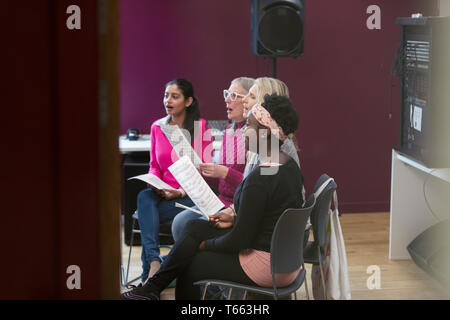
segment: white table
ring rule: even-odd
[[[149,152],[150,148],[150,134],[141,134],[137,140],[132,141],[127,139],[125,134],[119,137],[119,150],[121,154],[126,154],[136,152]],[[215,161],[219,151],[221,147],[222,141],[221,137],[222,133],[216,130],[217,131],[211,130],[214,138],[213,145]]]
[[[392,155],[391,191],[390,226],[389,259],[411,259],[407,249],[407,245],[429,227],[450,216],[450,169],[438,169],[428,168],[420,163],[393,150]]]
[[[135,152],[148,152],[150,149],[150,134],[141,134],[137,140],[132,141],[127,139],[125,135],[120,136],[119,139],[119,147],[120,153],[125,154]]]

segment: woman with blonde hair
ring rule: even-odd
[[[255,80],[253,85],[250,89],[246,97],[244,97],[244,118],[246,118],[248,113],[251,109],[256,103],[260,103],[264,101],[264,96],[267,94],[277,94],[277,95],[289,97],[289,92],[288,88],[285,83],[280,80],[274,78],[266,77],[260,77]]]
[[[248,94],[243,98],[244,110],[244,118],[247,118],[253,106],[264,101],[265,95],[270,95],[275,94],[281,96],[289,97],[289,90],[285,83],[278,79],[267,77],[261,77],[256,79],[254,84],[250,89]],[[281,150],[290,156],[297,164],[300,169],[300,164],[297,152],[299,149],[294,135],[292,132],[281,146]],[[248,151],[247,156],[247,164],[244,173],[244,178],[260,163],[259,155]]]

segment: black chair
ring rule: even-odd
[[[318,196],[317,194],[315,205],[311,213],[311,223],[313,231],[314,240],[307,243],[304,249],[304,262],[314,265],[318,265],[320,269],[322,285],[323,287],[325,300],[326,298],[326,293],[324,273],[323,267],[326,257],[326,249],[329,239],[327,239],[327,232],[329,217],[329,211],[333,194],[337,190],[337,185],[332,179]],[[331,178],[326,174],[322,174],[316,183],[314,189],[314,193],[316,193],[323,183]]]
[[[135,211],[132,216],[133,221],[132,224],[132,228],[130,236],[130,243],[126,274],[125,279],[123,284],[125,287],[141,278],[140,276],[128,281],[129,271],[131,256],[133,245],[134,234],[140,234],[141,232],[139,228],[138,221],[138,213],[139,212]],[[160,248],[168,248],[170,249],[174,242],[172,235],[171,229],[173,220],[170,220],[160,224],[159,230]]]
[[[303,246],[304,232],[307,221],[315,202],[313,194],[308,200],[304,207],[299,209],[286,209],[279,218],[274,229],[271,241],[271,249],[270,253],[272,280],[273,280],[273,288],[268,288],[256,286],[251,286],[229,281],[217,280],[203,280],[195,282],[194,285],[204,285],[203,300],[207,289],[209,285],[216,285],[229,288],[228,298],[231,294],[233,288],[256,293],[273,296],[276,300],[280,297],[284,297],[294,293],[297,299],[296,292],[302,285],[306,277],[306,272],[303,263]],[[288,286],[279,288],[276,287],[275,278],[275,273],[288,273],[299,269],[301,267],[300,271],[293,283]]]

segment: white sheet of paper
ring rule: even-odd
[[[201,212],[209,216],[216,213],[225,206],[224,205],[211,189],[187,156],[184,156],[177,161],[168,168],[169,170],[175,178]]]
[[[189,156],[192,160],[195,167],[198,168],[202,161],[201,159],[192,147],[190,143],[181,130],[178,126],[174,125],[166,125],[161,127],[161,128],[166,136],[170,137],[169,141],[179,158],[181,158],[184,156]]]
[[[208,215],[207,215],[200,211],[193,208],[189,207],[186,206],[176,202],[175,205],[177,207],[189,210],[193,212],[203,216],[208,219]]]
[[[163,189],[176,190],[176,189],[172,187],[153,174],[149,173],[148,174],[144,174],[132,177],[131,177],[127,180],[134,179],[138,179],[147,183],[153,186],[158,189]]]
[[[421,132],[422,120],[422,108],[418,107],[419,106],[414,106],[414,110],[413,123],[414,129],[420,132]]]

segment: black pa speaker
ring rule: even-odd
[[[304,29],[305,19],[304,0],[287,0],[283,1],[265,0],[252,0],[251,7],[251,45],[252,53],[257,56],[277,58],[275,57],[297,57],[304,53]]]

